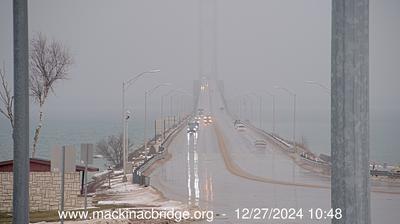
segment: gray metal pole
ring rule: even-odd
[[[122,124],[123,128],[122,139],[123,162],[123,171],[124,177],[123,175],[123,180],[125,183],[127,179],[126,174],[126,121],[125,102],[125,82],[123,82],[122,85]]]
[[[166,124],[166,121],[164,117],[163,122],[163,140],[165,140]]]
[[[86,152],[85,167],[84,186],[84,210],[87,211],[87,184],[88,168],[89,153],[88,149],[89,151],[89,147],[86,143],[85,145],[86,149],[85,148]]]
[[[259,128],[262,129],[262,97],[260,94],[259,99]]]
[[[170,98],[170,118],[172,116],[173,112],[173,107],[172,109],[173,102],[172,104],[173,100],[173,95],[171,95]]]
[[[147,93],[148,95],[147,91],[145,91],[144,98],[144,140],[143,138],[144,144],[144,148],[146,151],[147,147]]]
[[[13,177],[13,224],[29,223],[29,138],[29,74],[28,70],[29,62],[28,20],[28,11],[27,0],[13,0],[13,9],[14,63],[14,119],[13,140],[14,148]]]
[[[343,216],[342,220],[332,220],[333,224],[371,224],[370,209],[369,154],[369,0],[332,0],[332,17],[331,84],[331,148],[332,162],[331,195],[332,208],[341,208]]]
[[[62,165],[61,170],[61,204],[60,209],[62,213],[64,210],[64,194],[65,176],[65,146],[62,146],[62,162],[61,160]],[[61,223],[64,223],[64,219],[65,218],[61,217]],[[87,175],[86,173],[85,175]]]
[[[272,107],[273,111],[273,135],[275,135],[275,124],[276,126],[275,117],[275,95],[271,96],[273,97],[273,109]]]
[[[165,119],[162,117],[164,116],[163,113],[164,113],[163,108],[164,104],[163,106],[164,103],[163,102],[164,96],[161,96],[161,100],[160,105],[161,103],[160,107],[160,111],[161,117],[160,115],[161,119]]]
[[[296,94],[293,95],[294,100],[293,117],[293,148],[295,153],[297,152],[296,141]]]

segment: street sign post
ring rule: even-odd
[[[81,145],[81,161],[85,164],[84,183],[84,209],[86,212],[87,208],[87,184],[88,168],[88,164],[92,164],[93,162],[93,144],[90,144],[84,143],[82,144]]]
[[[65,172],[75,172],[75,168],[76,164],[75,161],[76,159],[75,148],[71,145],[67,146],[62,146],[65,147]],[[62,147],[56,146],[52,149],[51,154],[51,172],[62,172]]]
[[[76,171],[75,164],[75,148],[71,145],[67,146],[62,146],[61,148],[58,146],[54,147],[51,152],[51,172],[61,172],[61,200],[60,211],[64,211],[64,194],[65,176],[65,172],[74,172]],[[64,223],[63,217],[61,217],[61,223]]]

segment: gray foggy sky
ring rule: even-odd
[[[127,105],[133,108],[142,108],[143,90],[163,82],[172,82],[174,86],[192,92],[192,80],[198,77],[198,0],[162,0],[130,1],[71,0],[65,1],[43,0],[29,0],[29,36],[39,32],[66,44],[75,60],[70,73],[70,79],[57,85],[56,96],[50,96],[46,108],[46,116],[55,118],[72,119],[78,116],[118,117],[121,109],[121,82],[142,71],[155,68],[163,70],[159,74],[147,77],[141,80],[128,91]],[[232,96],[249,90],[259,92],[266,89],[287,100],[285,93],[271,88],[276,84],[292,89],[298,94],[299,110],[322,107],[326,109],[329,105],[329,96],[316,87],[305,84],[305,80],[315,80],[330,86],[330,59],[331,1],[321,0],[284,1],[280,0],[218,0],[218,65],[219,77],[225,80],[226,89]],[[379,108],[386,111],[400,110],[400,92],[397,86],[400,81],[400,0],[370,0],[370,52],[371,108]],[[0,61],[4,61],[7,73],[11,80],[12,70],[12,0],[1,0],[0,5]],[[0,117],[0,123],[4,124],[4,118]],[[286,102],[279,105],[285,108]],[[158,93],[166,93],[166,89]]]

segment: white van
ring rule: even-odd
[[[240,123],[236,124],[235,128],[236,126],[236,130],[241,131],[245,131],[246,129],[246,128],[243,124]]]

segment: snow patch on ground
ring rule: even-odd
[[[144,187],[137,184],[132,184],[132,174],[127,175],[128,181],[126,182],[122,182],[122,176],[114,177],[111,181],[111,188],[99,191],[96,192],[96,196],[99,196],[99,200],[97,202],[98,205],[117,205],[132,206],[136,207],[140,206],[147,207],[156,207],[162,209],[175,209],[180,210],[186,208],[186,205],[178,201],[174,201],[164,198],[162,194],[158,191],[152,187]],[[105,188],[108,186],[108,182],[103,185]]]

